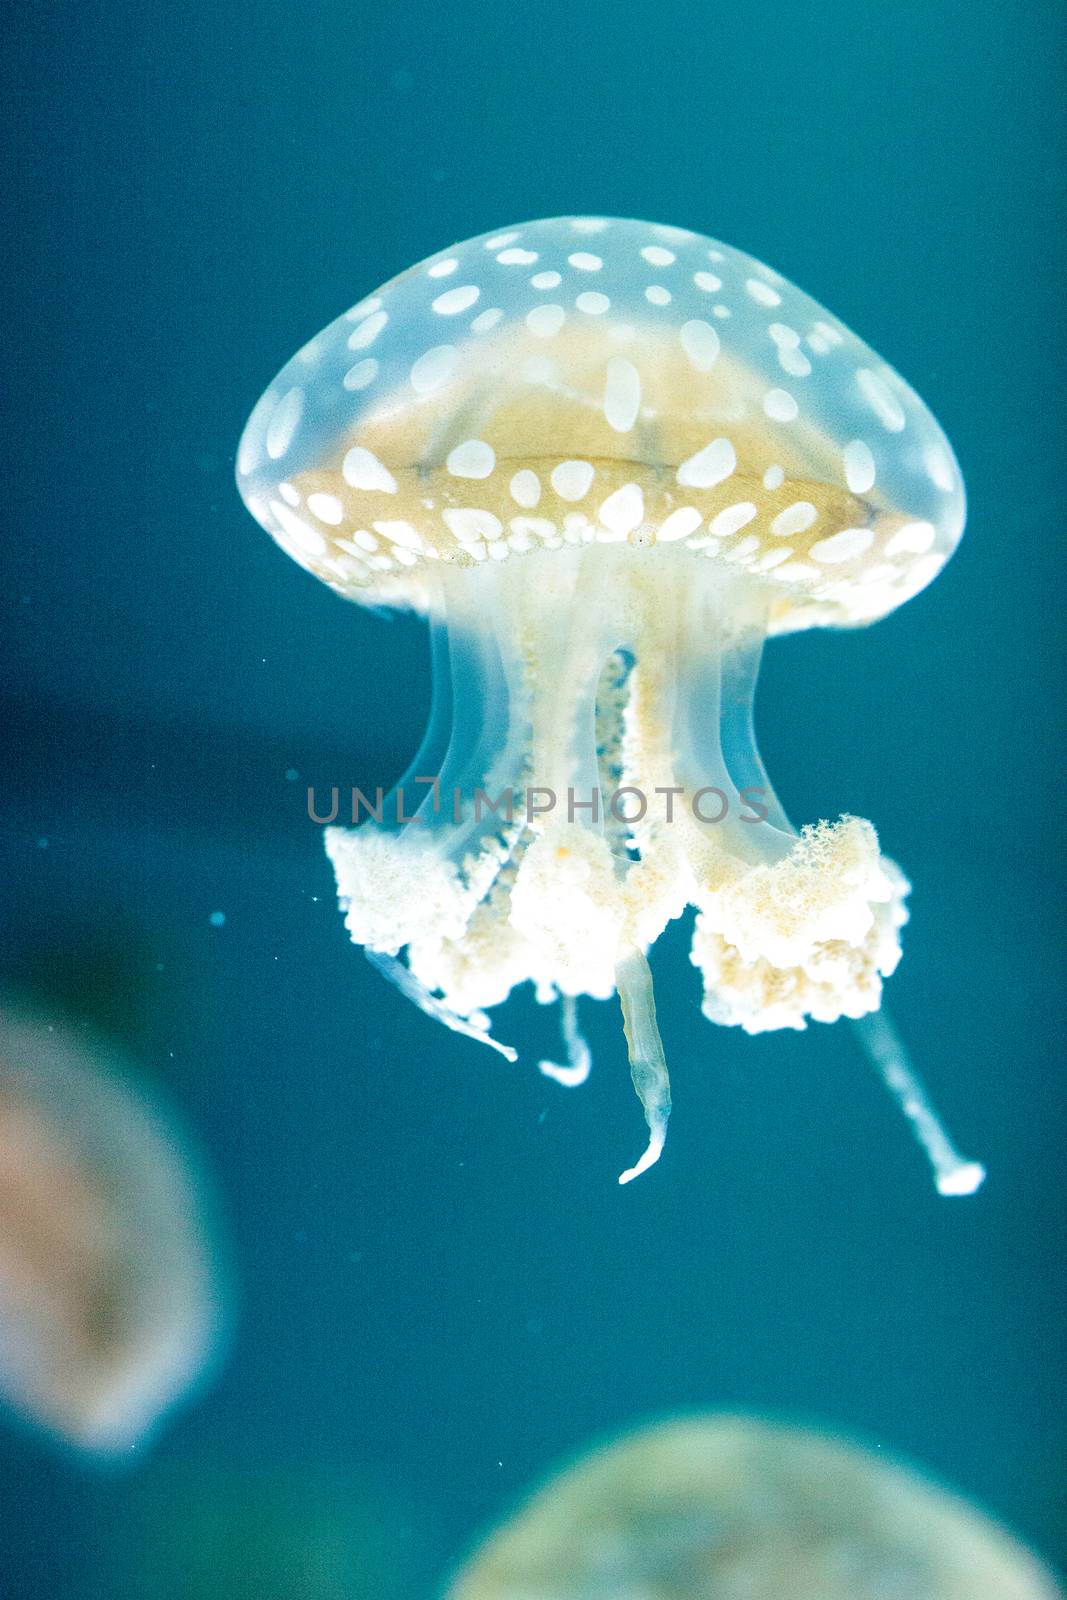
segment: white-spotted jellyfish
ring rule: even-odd
[[[813,300],[747,254],[692,232],[623,219],[563,218],[518,225],[459,244],[405,272],[327,327],[286,365],[254,409],[237,451],[238,487],[250,511],[297,562],[348,599],[426,613],[434,634],[435,710],[427,737],[406,777],[360,828],[329,827],[325,837],[351,937],[422,1006],[447,1024],[493,1044],[487,1013],[527,980],[542,1000],[561,997],[568,1062],[543,1069],[573,1084],[589,1067],[575,1012],[577,997],[620,995],[633,1079],[649,1125],[648,1149],[620,1182],[652,1165],[663,1146],[671,1099],[646,953],[670,920],[696,907],[692,959],[703,974],[706,1016],[754,1032],[850,1017],[931,1157],[941,1193],[972,1193],[984,1172],[955,1153],[880,1007],[883,980],[897,965],[908,883],[858,816],[795,830],[775,798],[754,743],[751,706],[764,639],[811,626],[857,627],[880,618],[927,586],[951,554],[964,527],[964,490],[951,446],[921,399],[874,352]]]
[[[173,1124],[134,1089],[111,1047],[4,1003],[0,1008],[0,1398],[25,1418],[82,1450],[97,1453],[127,1452],[144,1441],[166,1411],[200,1381],[218,1349],[225,1295],[214,1229],[195,1162]]]

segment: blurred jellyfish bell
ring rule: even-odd
[[[184,1136],[133,1087],[110,1046],[86,1042],[35,1014],[0,1005],[0,1396],[18,1415],[86,1451],[114,1454],[144,1441],[162,1415],[203,1375],[218,1348],[223,1319],[223,1284],[202,1184]]]
[[[707,1416],[654,1426],[590,1453],[552,1480],[480,1547],[451,1584],[445,1600],[858,1600],[1064,1600],[1058,1586],[1037,1560],[996,1523],[912,1470],[827,1435],[741,1416]]]
[[[884,616],[926,587],[952,554],[964,526],[964,485],[947,438],[917,394],[847,327],[780,275],[731,246],[686,231],[627,219],[564,217],[528,223],[460,243],[407,271],[328,326],[284,367],[253,410],[237,452],[238,486],[252,515],[310,572],[348,599],[427,613],[434,632],[435,718],[407,778],[364,827],[325,835],[350,933],[418,1004],[447,1025],[492,1044],[487,1013],[527,980],[543,1000],[561,997],[568,1062],[550,1075],[575,1084],[589,1067],[573,1006],[578,996],[618,996],[649,1145],[619,1181],[629,1181],[659,1158],[672,1101],[646,954],[671,919],[697,908],[691,958],[703,974],[705,1015],[752,1032],[873,1016],[898,958],[908,884],[865,819],[847,817],[796,830],[775,797],[752,734],[753,697],[764,639],[815,626],[855,628]],[[861,1023],[860,1038],[927,1149],[942,1194],[973,1193],[984,1174],[947,1140],[889,1024]]]

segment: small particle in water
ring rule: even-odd
[[[226,916],[224,912],[220,911],[215,911],[210,914],[208,921],[212,927],[220,928],[224,926],[226,921]]]
[[[284,775],[287,782],[294,782],[298,780],[300,775],[298,770],[294,768],[288,768]]]

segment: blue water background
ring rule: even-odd
[[[1062,1559],[1063,1235],[1062,799],[1057,694],[1064,538],[1062,12],[1051,4],[786,0],[769,4],[365,4],[27,3],[4,61],[10,275],[3,549],[3,980],[46,989],[71,965],[200,1138],[227,1213],[240,1301],[232,1351],[217,1381],[129,1471],[100,1474],[6,1425],[0,1432],[0,1595],[89,1600],[128,1592],[163,1506],[179,1548],[198,1483],[257,1504],[258,1484],[365,1482],[395,1508],[405,1593],[415,1593],[547,1466],[604,1431],[687,1406],[766,1408],[877,1439],[947,1479]],[[652,959],[677,1102],[667,1156],[641,1183],[616,1187],[642,1136],[613,1008],[585,1008],[597,1066],[587,1087],[569,1094],[536,1074],[553,1019],[519,1000],[498,1030],[525,1047],[515,1068],[433,1026],[388,989],[344,938],[320,841],[303,808],[307,783],[390,782],[415,748],[428,708],[428,655],[421,625],[360,614],[296,569],[243,512],[232,484],[232,453],[246,413],[281,361],[345,306],[427,252],[499,224],[569,212],[645,216],[727,238],[792,277],[860,332],[921,391],[954,441],[970,491],[970,526],[958,555],[929,591],[871,631],[790,638],[767,652],[758,721],[767,764],[793,817],[869,815],[916,885],[892,1008],[949,1122],[991,1176],[975,1200],[939,1200],[905,1127],[843,1027],[753,1040],[705,1023],[683,933],[664,938]]]

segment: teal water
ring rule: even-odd
[[[100,1473],[8,1426],[0,1430],[0,1593],[4,1598],[236,1593],[250,1554],[321,1516],[348,1539],[395,1546],[398,1571],[366,1593],[415,1595],[548,1464],[604,1431],[689,1406],[762,1408],[875,1438],[942,1475],[1062,1563],[1063,1225],[1058,649],[1062,610],[1063,237],[1062,16],[1053,5],[623,5],[588,9],[258,4],[106,7],[57,1],[23,11],[5,60],[12,296],[3,567],[3,981],[55,993],[61,982],[134,1046],[205,1145],[229,1219],[240,1306],[228,1365],[131,1470]],[[790,638],[768,649],[758,702],[762,751],[792,816],[869,815],[916,885],[891,1006],[948,1121],[991,1176],[973,1201],[940,1201],[907,1132],[843,1027],[754,1040],[704,1023],[682,932],[660,941],[653,962],[677,1106],[666,1157],[622,1193],[614,1182],[641,1134],[613,1009],[585,1008],[597,1066],[587,1087],[569,1094],[536,1074],[555,1020],[520,1000],[500,1031],[525,1047],[515,1068],[434,1027],[385,986],[344,936],[321,843],[303,808],[307,783],[392,781],[416,747],[428,706],[428,651],[421,626],[356,613],[297,571],[245,514],[232,487],[232,455],[247,412],[281,361],[343,308],[422,255],[499,224],[574,211],[648,217],[723,237],[780,269],[846,320],[916,386],[953,439],[969,489],[970,522],[959,553],[930,590],[867,633]],[[213,1546],[203,1520],[222,1503],[231,1541]],[[357,1580],[308,1595],[363,1594]]]

